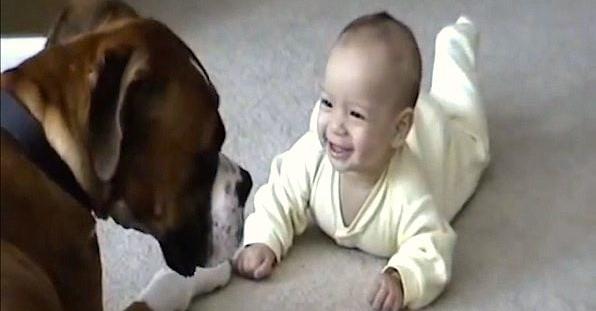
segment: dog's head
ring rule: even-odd
[[[197,265],[204,266],[213,266],[232,257],[242,238],[243,218],[243,208],[252,187],[252,180],[250,174],[223,154],[221,152],[215,160],[216,169],[215,178],[209,182],[205,178],[210,175],[202,175],[205,168],[211,169],[211,164],[196,171],[195,180],[188,185],[193,188],[188,194],[190,202],[185,206],[188,210],[187,218],[170,227],[157,232],[156,228],[163,225],[156,221],[143,221],[141,217],[134,214],[134,209],[123,197],[112,204],[110,215],[119,223],[125,227],[132,228],[149,233],[157,237],[167,264],[174,270],[183,275],[191,275]],[[211,185],[207,189],[204,185]]]
[[[231,254],[239,242],[243,206],[250,190],[250,174],[220,154],[226,132],[218,111],[219,97],[206,72],[189,48],[165,26],[153,20],[135,19],[117,26],[81,36],[66,43],[50,47],[2,76],[2,88],[12,92],[42,124],[50,143],[68,164],[78,181],[96,202],[96,215],[103,217],[111,214],[118,223],[153,235],[159,242],[166,261],[171,268],[184,275],[192,275],[196,266],[213,263]]]

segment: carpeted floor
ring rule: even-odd
[[[256,185],[265,183],[271,158],[286,149],[305,131],[310,110],[317,97],[317,80],[321,74],[326,52],[339,30],[349,21],[359,15],[385,9],[411,26],[421,45],[425,67],[424,88],[428,87],[435,33],[463,13],[471,17],[480,29],[479,78],[483,89],[491,137],[492,163],[477,193],[453,224],[459,238],[454,258],[453,279],[445,293],[431,306],[430,310],[596,310],[596,187],[596,28],[593,21],[596,2],[589,0],[567,1],[404,1],[317,1],[196,0],[186,1],[135,0],[130,2],[144,14],[164,21],[198,53],[219,90],[222,99],[221,110],[228,132],[224,150],[251,171]],[[295,246],[270,279],[257,282],[234,278],[229,286],[213,294],[196,299],[193,310],[367,310],[365,290],[385,260],[338,247],[314,227],[296,240]],[[99,228],[104,266],[105,299],[107,310],[119,310],[132,300],[163,262],[154,241],[138,233],[123,230],[111,223],[101,222]]]

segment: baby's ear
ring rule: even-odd
[[[394,138],[392,142],[392,147],[397,149],[403,145],[412,126],[413,122],[413,109],[410,107],[406,107],[408,108],[403,109],[396,118],[396,130]]]

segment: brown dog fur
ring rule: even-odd
[[[68,165],[78,181],[94,202],[95,212],[98,216],[113,215],[112,204],[118,199],[126,200],[128,211],[126,215],[114,215],[118,222],[154,235],[159,241],[169,230],[179,227],[192,213],[200,215],[206,211],[193,211],[179,194],[188,188],[190,171],[204,169],[196,164],[196,154],[210,154],[219,152],[225,136],[224,128],[219,114],[217,93],[199,62],[185,44],[160,22],[138,17],[130,7],[113,2],[96,2],[66,10],[49,36],[47,48],[12,71],[2,74],[1,87],[20,101],[42,125],[49,142]],[[2,310],[102,310],[101,266],[94,219],[89,211],[50,180],[24,156],[17,142],[3,131],[2,136],[1,170]],[[144,303],[134,303],[130,310],[146,310]]]

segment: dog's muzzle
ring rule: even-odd
[[[211,240],[211,251],[207,262],[207,266],[213,266],[223,261],[231,258],[241,242],[242,238],[244,215],[244,207],[252,187],[252,179],[249,173],[244,169],[224,155],[220,154],[217,174],[213,186],[211,205],[211,219],[212,223]]]
[[[179,227],[169,229],[164,235],[158,236],[150,228],[136,219],[123,200],[116,201],[111,210],[111,216],[121,225],[126,228],[132,228],[156,236],[166,263],[172,269],[183,276],[193,276],[197,266],[207,267],[213,266],[232,258],[242,239],[244,216],[244,208],[252,187],[252,179],[249,173],[244,169],[221,153],[212,165],[217,167],[210,194],[204,194],[210,198],[206,205],[205,212],[198,213],[193,217],[187,219]],[[204,209],[196,209],[197,212]]]
[[[170,268],[183,275],[188,276],[193,274],[197,266],[209,267],[215,266],[224,261],[231,259],[241,242],[242,238],[244,218],[244,207],[252,187],[252,179],[249,173],[244,169],[221,153],[218,159],[217,171],[214,180],[211,193],[210,210],[207,217],[201,217],[188,222],[183,226],[165,236],[160,243],[166,262]]]

